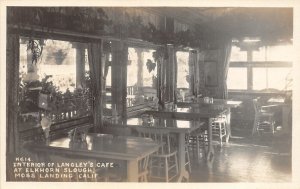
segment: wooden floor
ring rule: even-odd
[[[272,136],[268,135],[257,137],[251,137],[246,135],[245,133],[233,132],[233,136],[232,140],[221,148],[217,142],[214,146],[215,152],[215,158],[212,167],[208,167],[204,161],[198,161],[194,158],[192,161],[192,170],[190,182],[290,182],[292,178],[291,163],[291,141],[290,137],[279,132]]]

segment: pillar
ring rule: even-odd
[[[112,67],[111,65],[112,71],[112,108],[116,108],[116,112],[118,116],[125,117],[126,117],[126,104],[127,88],[126,90],[127,84],[127,72],[128,50],[128,45],[123,42],[117,41],[113,41],[112,44]]]

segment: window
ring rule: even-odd
[[[128,49],[127,75],[127,105],[128,107],[140,104],[143,104],[149,101],[151,101],[157,96],[156,92],[157,72],[157,66],[153,59],[152,55],[154,51],[153,49],[129,48]]]
[[[39,123],[41,117],[46,115],[51,117],[52,123],[56,123],[88,116],[92,114],[92,98],[90,94],[88,78],[86,78],[85,72],[89,70],[87,58],[87,52],[84,44],[75,42],[47,39],[32,39],[25,37],[20,37],[20,55],[19,76],[20,76],[18,105],[20,110],[19,121],[20,127],[26,126],[30,127],[35,126]]]
[[[260,47],[256,49],[245,51],[241,51],[239,47],[233,45],[230,60],[230,67],[228,72],[227,83],[228,89],[237,90],[261,90],[268,89],[287,90],[291,90],[292,66],[292,62],[293,58],[292,53],[292,45],[279,45],[275,46],[266,46]]]

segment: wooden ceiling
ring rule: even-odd
[[[205,7],[207,8],[199,7],[156,7],[146,8],[146,10],[162,15],[175,18],[182,22],[201,29],[207,28],[228,34],[235,38],[252,37],[258,37],[267,39],[270,38],[276,38],[289,39],[293,38],[293,8],[223,8]]]

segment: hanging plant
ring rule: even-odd
[[[150,73],[155,69],[156,65],[156,63],[154,63],[149,59],[147,59],[146,65],[149,73]]]
[[[32,55],[32,64],[34,63],[36,64],[38,60],[41,56],[43,51],[43,45],[40,44],[43,44],[43,40],[37,40],[29,39],[27,46],[27,50],[30,50]]]

